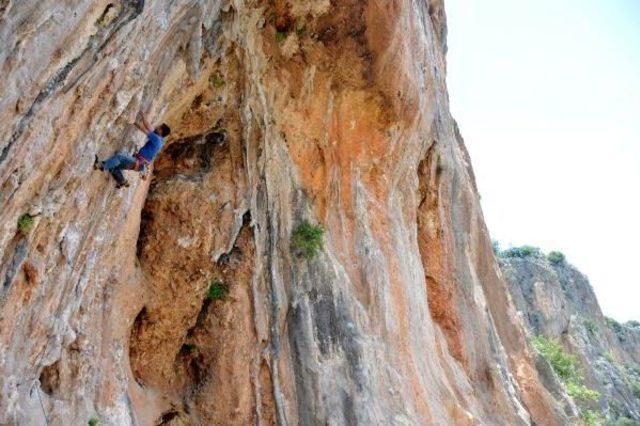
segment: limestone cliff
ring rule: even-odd
[[[206,424],[423,424],[565,425],[569,418],[542,385],[524,331],[499,272],[483,220],[468,154],[449,111],[445,79],[446,24],[442,1],[369,0],[180,0],[145,2],[141,0],[0,1],[0,226],[0,424],[86,424],[91,418],[105,425]],[[142,141],[131,124],[140,108],[174,128],[148,182],[129,172],[131,187],[117,190],[108,175],[92,170],[93,158],[139,147]],[[324,227],[324,248],[313,260],[298,256],[290,245],[292,231],[305,220]],[[224,287],[224,297],[208,297],[211,284]]]
[[[595,295],[586,277],[563,259],[552,261],[543,256],[534,255],[523,257],[500,257],[500,266],[509,284],[516,308],[521,312],[531,334],[557,340],[562,344],[567,352],[577,356],[585,377],[585,385],[601,394],[598,399],[591,403],[591,408],[613,421],[623,418],[636,420],[640,425],[640,327],[634,321],[624,325],[603,316]]]

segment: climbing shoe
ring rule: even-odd
[[[94,166],[93,164],[94,170],[97,170],[104,171],[104,167],[102,161],[100,161],[97,155],[95,155]]]
[[[116,189],[119,189],[125,187],[125,188],[129,187],[129,182],[126,180],[119,182],[116,183]]]

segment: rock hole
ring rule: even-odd
[[[179,415],[177,411],[170,411],[168,412],[163,414],[158,424],[161,425],[165,424],[177,417]]]
[[[160,418],[153,424],[156,426],[180,426],[193,424],[185,414],[180,412],[175,409],[172,409],[162,414]]]
[[[39,378],[42,390],[49,396],[53,396],[57,394],[60,386],[60,382],[59,361],[56,361],[54,364],[44,367],[41,373]]]
[[[203,100],[203,96],[201,93],[194,98],[192,102],[191,107],[192,110],[197,110],[202,104]]]
[[[193,389],[197,388],[207,379],[207,368],[203,365],[204,359],[199,347],[192,343],[184,343],[176,356],[176,371],[182,371],[186,376],[187,382],[186,384]]]
[[[148,318],[147,308],[144,306],[135,318],[130,335],[129,348],[129,359],[139,359],[141,350],[138,346],[138,344],[142,331],[147,325],[149,321]],[[136,380],[140,383],[141,377],[140,371],[135,367],[138,364],[132,364],[131,366],[133,374]]]

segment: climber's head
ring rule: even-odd
[[[165,137],[169,135],[171,131],[169,126],[166,124],[164,123],[155,128],[154,132],[158,134],[159,136],[164,137]]]

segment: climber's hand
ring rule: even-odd
[[[145,172],[141,174],[141,179],[145,181],[146,181],[148,177],[148,173],[146,172]]]

